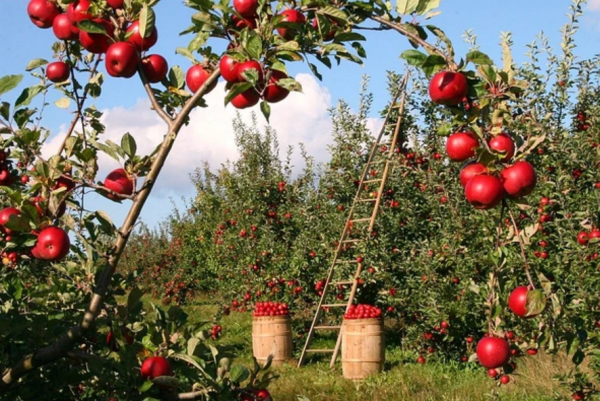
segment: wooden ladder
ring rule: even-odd
[[[363,266],[362,260],[343,260],[342,255],[343,251],[348,244],[355,244],[368,240],[373,230],[390,168],[390,161],[394,155],[399,136],[405,104],[407,82],[409,74],[407,72],[392,99],[385,118],[384,123],[373,145],[361,177],[353,204],[349,211],[348,216],[323,288],[320,300],[309,331],[297,366],[302,367],[308,353],[332,353],[330,367],[334,367],[341,346],[342,332],[342,325],[330,326],[326,325],[318,326],[324,308],[344,308],[347,313],[354,300]],[[309,348],[314,335],[315,331],[339,331],[336,344],[334,349],[313,349]],[[352,285],[350,295],[346,303],[328,303],[326,299],[330,288],[340,285]],[[356,270],[352,280],[344,281],[333,281],[335,269],[342,264],[356,264]],[[349,239],[351,228],[358,223],[369,223],[365,237],[361,239]],[[357,205],[366,203],[373,205],[372,211],[369,217],[358,218],[354,216]],[[377,197],[365,197],[366,187],[372,184],[378,185]],[[384,168],[381,178],[370,177],[369,173],[375,166],[379,169],[383,163]],[[382,146],[387,146],[388,150],[384,160],[375,160]],[[381,143],[385,133],[389,133],[393,126],[393,132],[390,142]],[[396,118],[395,122],[389,122]]]

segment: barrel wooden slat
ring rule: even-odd
[[[342,361],[343,377],[354,380],[361,380],[372,374],[382,372],[385,358],[385,344],[383,328],[383,323],[381,319],[348,319],[344,321],[342,331]]]
[[[290,316],[275,316],[271,317],[254,317],[252,335],[253,354],[260,364],[264,364],[270,353],[274,350],[274,357],[271,365],[280,365],[292,357],[292,336]]]

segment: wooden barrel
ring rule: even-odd
[[[385,359],[385,343],[382,319],[373,318],[371,319],[346,319],[343,323],[342,342],[341,347],[343,376],[348,379],[357,380],[361,380],[374,373],[382,372]]]
[[[289,316],[274,316],[272,317],[253,317],[253,324],[252,336],[253,354],[259,363],[264,364],[269,354],[274,353],[272,365],[282,365],[286,360],[291,359],[293,347],[292,340],[291,322]]]

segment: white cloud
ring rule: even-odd
[[[213,169],[227,160],[237,160],[237,149],[235,143],[232,122],[237,110],[232,106],[223,107],[224,83],[220,83],[206,98],[209,107],[195,109],[190,116],[190,124],[182,129],[158,181],[156,195],[187,194],[191,188],[189,174],[204,161],[209,161]],[[328,110],[331,105],[331,96],[327,88],[323,87],[309,74],[297,74],[296,79],[303,85],[303,93],[292,93],[284,101],[272,105],[271,118],[271,126],[276,130],[280,146],[281,158],[285,157],[285,152],[290,144],[296,149],[293,160],[297,168],[301,168],[301,158],[296,144],[303,142],[309,155],[314,156],[317,161],[326,161],[327,145],[331,143],[331,125]],[[138,154],[148,154],[161,142],[166,128],[162,120],[151,110],[149,100],[141,99],[131,108],[116,107],[105,111],[101,121],[106,125],[106,133],[102,136],[103,140],[109,139],[119,144],[123,133],[129,132],[136,140],[138,147]],[[103,154],[99,160],[101,170],[97,179],[101,181],[107,172],[120,166],[115,160]],[[249,110],[241,110],[243,122],[250,123],[252,110],[258,115],[259,129],[267,124],[257,106]],[[57,149],[64,135],[58,134],[45,146],[44,154],[50,154]]]
[[[596,11],[600,10],[600,0],[589,0],[588,3],[588,8],[591,10]]]

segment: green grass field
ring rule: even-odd
[[[271,368],[280,376],[270,388],[275,401],[296,401],[299,394],[313,401],[364,401],[412,400],[427,401],[433,400],[466,401],[492,400],[523,401],[567,400],[571,398],[554,377],[557,373],[567,372],[571,363],[564,358],[554,357],[541,353],[535,356],[520,357],[517,362],[518,366],[508,385],[497,386],[496,382],[488,377],[485,369],[476,364],[452,364],[430,363],[423,365],[415,364],[415,354],[404,354],[396,345],[389,345],[386,350],[385,372],[358,383],[343,378],[340,359],[333,370],[329,368],[329,361],[326,357],[312,361],[299,369],[294,359],[284,366]],[[221,344],[234,346],[238,354],[238,362],[251,366],[252,351],[251,330],[251,317],[249,313],[233,313],[222,318],[223,336],[218,340]],[[207,300],[185,308],[191,319],[203,320],[214,315],[216,308]],[[297,340],[296,351],[302,347],[303,341]],[[325,339],[320,342],[334,341]]]

